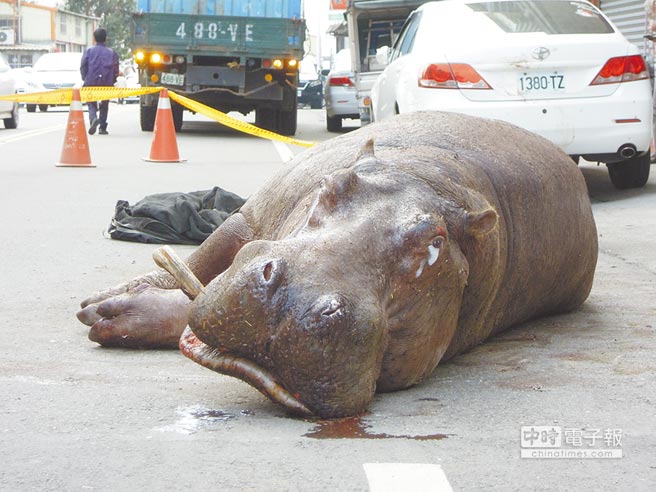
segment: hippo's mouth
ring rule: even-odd
[[[196,337],[191,328],[187,327],[181,337],[179,346],[184,355],[201,365],[217,372],[238,378],[254,387],[273,401],[281,404],[291,412],[297,414],[307,416],[314,415],[311,411],[277,382],[275,378],[270,372],[247,359],[222,352],[204,343]]]

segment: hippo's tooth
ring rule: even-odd
[[[169,246],[164,246],[153,252],[153,258],[157,265],[166,270],[177,280],[180,285],[181,290],[193,301],[204,289],[203,285],[193,273],[189,267],[183,262]]]
[[[290,411],[297,414],[309,416],[314,415],[307,407],[300,402],[276,381],[272,374],[252,361],[226,353],[222,353],[199,340],[188,326],[180,338],[180,348],[183,354],[201,365],[217,372],[238,378],[254,387],[273,401],[281,404]]]

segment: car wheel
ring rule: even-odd
[[[327,130],[330,132],[339,132],[342,128],[342,118],[338,116],[330,117],[327,116],[326,121],[327,126]]]
[[[3,119],[5,128],[8,129],[15,129],[18,127],[19,115],[19,104],[15,102],[12,112],[12,117]]]
[[[32,113],[34,113],[36,110],[36,105],[34,104],[27,104],[26,107],[27,112]]]
[[[39,104],[38,106],[40,111],[42,112],[46,112],[48,109],[48,105],[46,104]]]
[[[650,156],[648,152],[643,155],[637,156],[627,160],[619,162],[607,164],[610,179],[614,186],[619,189],[626,189],[643,187],[648,180],[650,171]]]
[[[140,105],[140,123],[142,131],[153,131],[155,122],[157,106],[150,106]]]
[[[322,100],[320,97],[318,100],[312,101],[310,105],[311,109],[321,109],[322,107]]]

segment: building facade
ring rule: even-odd
[[[31,66],[43,53],[54,52],[81,52],[93,44],[93,32],[97,25],[98,19],[93,17],[66,11],[58,8],[13,0],[0,0],[0,51],[13,68]]]

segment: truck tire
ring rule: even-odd
[[[38,106],[40,111],[43,112],[47,112],[48,108],[48,104],[39,104]]]
[[[275,110],[266,108],[256,109],[256,119],[255,124],[260,128],[271,131],[277,131],[276,125],[277,113]]]
[[[27,112],[32,113],[36,112],[36,104],[26,104],[26,108]]]
[[[172,103],[172,113],[174,126],[176,133],[180,131],[182,127],[183,123],[183,114],[184,110],[183,107],[176,103]]]
[[[157,110],[156,106],[150,106],[140,105],[140,122],[142,131],[153,131],[156,115]]]
[[[289,136],[295,135],[297,128],[297,90],[285,86],[283,94],[284,101],[282,107],[290,109],[280,109],[276,111],[276,132],[282,135]]]
[[[293,107],[290,111],[286,111],[282,110],[277,111],[278,120],[277,131],[280,135],[291,136],[295,135],[297,127],[297,108]]]
[[[644,186],[648,180],[650,172],[650,154],[648,152],[643,155],[636,156],[621,162],[607,164],[610,179],[612,183],[616,188],[621,189],[639,188]]]

